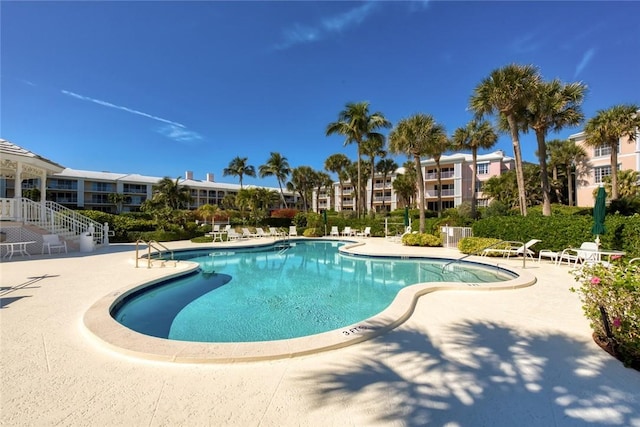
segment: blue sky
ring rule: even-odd
[[[292,167],[306,165],[321,170],[328,155],[341,152],[356,160],[356,146],[344,146],[342,136],[325,137],[325,129],[347,102],[369,101],[372,112],[378,110],[394,123],[417,112],[431,114],[451,133],[472,119],[467,107],[474,87],[493,70],[511,63],[538,65],[544,78],[584,82],[589,87],[583,110],[588,117],[615,104],[640,102],[639,56],[640,36],[632,17],[640,15],[639,2],[305,2],[20,2],[2,1],[1,6],[1,85],[0,136],[70,168],[176,177],[193,170],[196,180],[211,172],[219,182],[238,182],[235,177],[222,177],[222,171],[236,155],[244,157],[257,169],[275,150],[287,157]],[[535,137],[529,134],[522,137],[524,160],[535,161]],[[504,134],[496,147],[513,156],[510,139]],[[247,184],[276,185],[275,179],[244,179]],[[582,129],[574,127],[548,137],[563,138]],[[397,157],[399,165],[407,158]]]

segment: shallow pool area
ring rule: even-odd
[[[175,258],[199,263],[199,271],[140,289],[120,301],[112,310],[113,317],[126,327],[147,335],[174,340],[202,342],[247,342],[281,340],[328,332],[361,322],[376,315],[389,306],[403,287],[426,282],[460,282],[476,286],[513,279],[515,275],[504,270],[471,263],[444,259],[354,256],[338,251],[346,242],[320,240],[307,240],[298,242],[275,243],[268,246],[221,251],[212,250],[176,252]]]
[[[311,243],[311,239],[290,239],[291,247],[285,249],[283,243],[260,239],[238,244],[215,245],[193,251],[194,245],[173,248],[180,260],[175,267],[162,268],[163,274],[160,278],[122,288],[99,299],[84,313],[83,322],[86,331],[98,342],[119,353],[150,360],[185,363],[228,363],[278,359],[308,355],[353,345],[384,334],[405,322],[412,314],[420,297],[432,292],[449,291],[481,292],[514,289],[531,286],[537,279],[525,269],[511,263],[491,264],[478,257],[464,264],[501,275],[500,281],[484,282],[475,268],[468,274],[457,269],[456,253],[451,251],[436,251],[450,256],[440,257],[431,251],[431,259],[437,262],[429,268],[425,263],[426,259],[415,250],[373,238],[366,242],[341,242],[323,241],[335,247],[336,252],[303,260],[289,255],[293,270],[285,274],[297,276],[302,287],[313,283],[323,263],[329,264],[335,276],[334,283],[339,283],[341,275],[349,271],[368,280],[364,285],[345,287],[355,299],[363,296],[362,287],[394,288],[395,295],[387,306],[370,317],[323,332],[289,338],[263,341],[213,342],[194,341],[174,338],[169,339],[138,332],[118,322],[112,315],[128,301],[132,301],[149,291],[167,286],[180,288],[173,283],[174,278],[190,279],[202,274],[218,278],[218,282],[208,283],[214,293],[230,285],[243,274],[233,276],[217,269],[214,258],[221,258],[236,251],[247,250],[255,252],[251,262],[226,260],[226,266],[242,266],[239,271],[246,271],[247,266],[266,268],[265,258],[270,258],[269,265],[277,265],[276,259],[270,259],[271,255],[283,256],[300,242]],[[467,281],[427,281],[438,275],[452,275],[471,274]],[[411,280],[423,280],[415,283],[389,284],[394,275],[403,278],[411,269],[416,276]],[[172,310],[177,313],[168,329],[174,328],[174,320],[192,309],[183,310],[188,304],[179,303]],[[208,291],[201,284],[193,288],[197,300]],[[388,267],[382,267],[387,261],[403,267],[395,273]],[[199,264],[188,259],[200,256],[209,257]],[[251,322],[242,322],[243,316],[238,323],[245,326]],[[152,324],[156,317],[148,316]],[[242,293],[249,292],[241,286]],[[246,315],[252,310],[243,310]]]

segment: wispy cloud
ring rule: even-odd
[[[510,44],[511,49],[516,53],[528,53],[533,52],[538,50],[542,47],[542,43],[539,39],[537,35],[533,33],[529,33],[513,40]]]
[[[320,24],[314,25],[306,25],[295,23],[290,27],[283,30],[284,40],[273,47],[276,50],[284,50],[297,45],[316,42],[327,38],[334,34],[339,33],[362,24],[375,9],[377,6],[375,2],[368,2],[341,14],[323,19]]]
[[[159,133],[169,138],[179,142],[190,142],[203,139],[199,133],[174,125],[170,125],[164,126],[157,130]]]
[[[574,74],[574,78],[578,77],[578,76],[586,67],[591,61],[593,58],[595,54],[596,50],[595,48],[589,48],[584,54],[580,62],[576,67],[575,73]]]
[[[183,124],[140,111],[123,106],[118,105],[98,99],[78,94],[77,93],[65,90],[61,90],[62,93],[66,95],[80,100],[94,103],[102,106],[119,110],[168,124],[156,130],[161,134],[178,142],[192,141],[202,139],[202,136],[196,132],[188,130]]]

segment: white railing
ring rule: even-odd
[[[462,227],[442,226],[441,229],[441,236],[443,244],[443,247],[450,248],[456,248],[460,240],[466,237],[470,237],[473,235],[471,227]]]
[[[61,235],[67,238],[74,238],[93,229],[92,235],[94,242],[99,244],[106,243],[105,238],[105,226],[77,212],[52,201],[47,201],[43,204],[26,198],[12,199],[0,198],[0,218],[4,220],[9,220],[33,225],[48,231],[48,232]]]

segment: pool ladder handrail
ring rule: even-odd
[[[502,240],[492,244],[488,246],[471,253],[463,256],[454,260],[448,262],[443,265],[442,272],[449,264],[457,263],[471,256],[475,256],[479,255],[486,250],[507,243],[515,243],[522,246],[526,251],[524,242],[516,241],[512,241]],[[526,254],[523,250],[523,269],[526,265]]]
[[[169,249],[165,246],[158,242],[154,240],[146,241],[142,239],[138,239],[136,242],[136,246],[135,267],[138,268],[139,256],[139,245],[143,244],[147,246],[147,268],[151,268],[152,261],[151,252],[152,248],[156,250],[159,257],[164,253],[169,253],[173,262],[174,260],[174,251]]]

